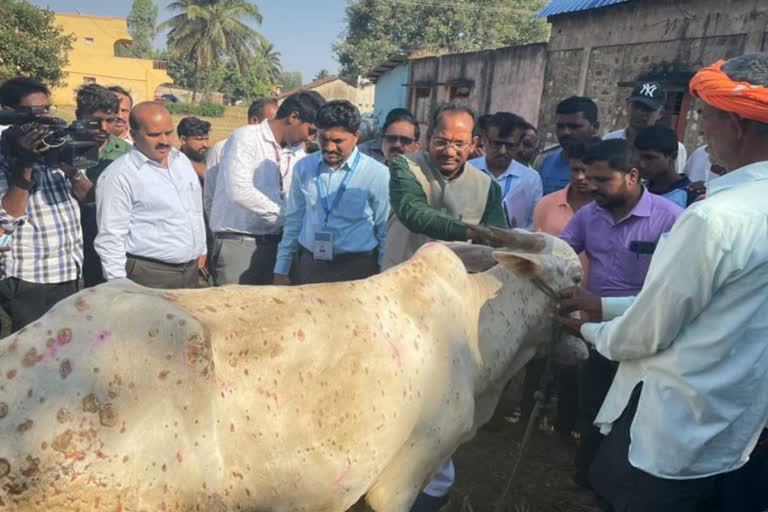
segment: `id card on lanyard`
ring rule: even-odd
[[[285,184],[285,180],[290,170],[291,154],[288,155],[286,163],[285,170],[283,170],[281,158],[281,153],[277,146],[273,146],[275,156],[275,160],[277,164],[278,168],[279,180],[279,186],[282,198],[284,198],[286,192],[284,184]]]
[[[313,253],[315,260],[329,261],[333,260],[333,234],[328,228],[328,223],[332,212],[340,202],[343,195],[352,176],[356,169],[360,159],[360,153],[358,152],[352,165],[346,172],[339,186],[336,191],[333,201],[329,206],[328,199],[330,192],[330,182],[332,175],[332,171],[329,177],[329,183],[328,194],[324,193],[323,186],[320,176],[320,169],[324,162],[319,162],[315,172],[315,183],[318,196],[324,212],[324,217],[323,224],[315,229]]]

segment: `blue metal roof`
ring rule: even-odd
[[[624,3],[630,0],[550,0],[547,5],[538,12],[535,16],[542,17],[551,16],[560,14],[587,10],[594,9],[616,4]]]

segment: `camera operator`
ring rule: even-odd
[[[108,165],[131,149],[131,145],[112,134],[120,108],[120,100],[113,92],[102,86],[95,84],[88,84],[78,90],[76,101],[76,116],[78,120],[91,121],[98,121],[87,133],[87,138],[99,144],[98,149],[98,164],[83,171],[88,180],[95,185],[80,204],[84,251],[83,274],[84,287],[89,287],[105,282],[101,266],[101,261],[94,247],[94,241],[98,231],[96,216],[95,189],[98,178]]]
[[[88,179],[73,169],[66,171],[55,169],[35,158],[0,155],[0,227],[11,236],[9,243],[10,250],[0,254],[3,274],[0,284],[0,304],[12,319],[12,329],[15,331],[34,321],[48,311],[54,304],[79,290],[83,253],[83,247],[78,200],[84,198],[93,186]],[[0,105],[7,108],[35,107],[46,117],[50,109],[50,91],[44,84],[31,78],[19,77],[5,81],[0,87]],[[45,129],[43,125],[39,125],[18,139],[17,145],[23,154],[40,156],[48,149],[43,140]]]

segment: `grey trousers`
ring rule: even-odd
[[[300,244],[294,261],[291,276],[292,283],[296,285],[316,283],[348,281],[362,279],[378,274],[380,270],[378,263],[378,252],[376,248],[370,252],[338,255],[334,261],[318,261],[314,259],[313,254]]]
[[[267,285],[272,284],[274,267],[276,259],[279,237],[261,237],[257,238],[242,236],[238,239],[222,238],[217,238],[214,250],[213,272],[215,285],[219,286],[231,284],[254,285]]]
[[[198,288],[198,274],[197,259],[182,265],[167,264],[160,262],[137,258],[129,255],[126,264],[127,277],[138,284],[151,288],[166,289],[187,289]]]

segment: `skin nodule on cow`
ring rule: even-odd
[[[234,286],[200,290],[153,290],[121,279],[83,291],[60,303],[38,321],[0,343],[0,509],[16,512],[137,511],[207,511],[344,512],[364,495],[375,512],[405,512],[439,464],[491,417],[505,383],[533,356],[541,342],[552,335],[551,302],[530,280],[536,275],[554,289],[574,285],[582,271],[574,251],[555,238],[520,231],[519,238],[535,238],[539,251],[466,246],[454,252],[443,244],[427,244],[405,263],[365,280],[294,287]],[[458,255],[478,271],[470,275]]]

